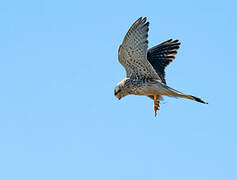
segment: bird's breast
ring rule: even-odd
[[[150,95],[154,95],[163,94],[163,90],[162,85],[161,83],[145,83],[141,84],[139,87],[135,87],[133,90],[134,93],[131,94],[141,95],[145,95],[147,96]]]

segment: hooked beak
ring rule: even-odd
[[[117,99],[120,100],[122,98],[120,96],[116,96],[118,94],[115,95]]]
[[[115,95],[118,100],[122,99],[120,98],[122,97],[118,96]]]
[[[122,98],[118,96],[117,97],[118,93],[114,93],[114,94],[117,98],[119,100]]]

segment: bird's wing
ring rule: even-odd
[[[135,21],[128,31],[122,43],[119,48],[118,53],[118,57],[119,61],[124,67],[126,71],[128,77],[141,76],[155,79],[160,80],[159,76],[157,74],[151,64],[148,62],[147,57],[147,51],[148,43],[147,39],[148,35],[148,30],[149,22],[146,22],[146,18],[140,18],[136,21]]]
[[[147,53],[147,58],[150,63],[153,67],[161,79],[164,84],[166,84],[165,77],[165,67],[171,62],[175,59],[175,55],[177,54],[177,50],[179,49],[180,43],[178,40],[174,40],[174,42],[171,38],[170,40],[164,42],[160,44],[149,49]]]

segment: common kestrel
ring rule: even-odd
[[[123,40],[123,41],[118,50],[118,58],[120,63],[122,64],[126,71],[126,77],[122,81],[118,83],[114,90],[114,95],[119,99],[127,95],[133,94],[136,95],[144,95],[150,97],[154,102],[153,108],[156,117],[157,111],[159,108],[159,103],[163,95],[165,96],[180,97],[190,99],[204,104],[208,104],[201,99],[191,95],[187,95],[180,92],[166,85],[165,74],[165,67],[174,59],[180,44],[179,40],[173,40],[171,39],[149,49],[148,49],[148,30],[149,22],[146,22],[146,17],[144,18],[140,17],[139,19],[135,21],[128,31]]]

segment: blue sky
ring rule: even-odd
[[[98,179],[105,180],[155,180],[159,179],[166,180],[237,180],[236,168],[237,164],[237,135],[236,94],[237,90],[236,79],[236,68],[237,64],[236,49],[237,36],[236,9],[237,5],[235,1],[139,1],[55,1],[21,1],[12,0],[0,2],[0,60],[0,109],[0,179],[9,180],[52,180],[77,179],[90,180]],[[200,97],[210,103],[206,105],[183,99],[164,98],[157,118],[154,120],[153,103],[149,98],[138,96],[129,96],[119,101],[113,95],[114,86],[126,75],[124,70],[117,60],[117,49],[130,25],[140,16],[147,16],[150,22],[149,41],[150,47],[171,38],[180,40],[182,44],[174,62],[167,69],[167,83],[177,90]]]

